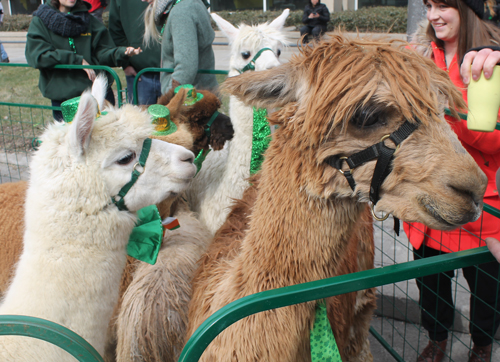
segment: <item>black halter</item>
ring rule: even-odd
[[[353,192],[356,185],[352,172],[355,168],[374,159],[378,159],[371,182],[369,198],[372,203],[372,213],[375,219],[382,221],[386,219],[388,215],[384,218],[380,218],[375,215],[373,207],[380,199],[379,193],[381,185],[392,170],[392,161],[394,157],[394,153],[399,149],[400,144],[414,132],[418,127],[418,123],[410,123],[407,119],[404,124],[394,132],[383,137],[380,142],[350,156],[349,157],[336,155],[328,157],[325,161],[328,165],[337,169],[345,176]],[[383,141],[388,138],[391,139],[397,147],[395,149],[387,147]],[[344,160],[350,169],[344,171],[342,167]]]

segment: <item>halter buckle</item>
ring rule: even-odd
[[[340,167],[339,169],[336,169],[343,175],[345,175],[345,172],[350,172],[348,173],[352,174],[353,169],[349,168],[347,171],[343,171]],[[345,156],[342,157],[340,157],[339,160],[346,160],[349,158]]]
[[[375,205],[372,203],[370,203],[370,208],[373,218],[378,221],[384,221],[391,215],[389,214],[384,215],[386,216],[378,217],[376,214],[374,208]]]
[[[386,134],[388,135],[384,135],[381,139],[380,142],[382,142],[389,138],[390,138],[391,135],[390,134]],[[401,144],[397,144],[394,152],[395,154],[399,149]]]
[[[136,162],[133,167],[133,172],[138,172],[136,173],[140,175],[143,174],[145,171],[145,165],[143,166],[138,162]],[[142,168],[142,171],[140,171],[136,168],[139,166],[143,167]]]

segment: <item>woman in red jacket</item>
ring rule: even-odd
[[[485,75],[489,78],[498,52],[488,49],[478,53],[472,52],[464,56],[468,49],[480,46],[488,46],[500,43],[500,30],[482,20],[485,3],[481,0],[424,0],[427,10],[428,26],[413,38],[416,50],[423,55],[432,58],[436,65],[448,73],[453,83],[462,91],[463,97],[467,102],[467,89],[465,84],[469,83],[471,62],[475,79],[484,68]],[[469,358],[470,362],[491,360],[492,339],[500,323],[500,312],[499,263],[494,262],[462,269],[471,291],[470,309],[471,313],[470,333],[474,344]],[[454,271],[416,279],[420,294],[421,320],[424,328],[428,331],[430,340],[428,344],[418,357],[417,362],[438,362],[443,359],[448,337],[448,332],[454,320],[454,313],[451,284],[451,280],[454,276]],[[464,225],[461,229],[444,232],[431,229],[421,224],[415,223],[403,225],[413,247],[415,259],[433,256],[487,245],[483,242],[486,237],[500,238],[500,221],[484,211],[481,218],[475,222]],[[500,209],[500,200],[495,183],[495,174],[500,166],[500,133],[496,131],[492,133],[477,132],[468,130],[466,121],[446,117],[464,147],[476,161],[489,179],[484,199],[485,203]],[[459,65],[463,58],[464,62],[462,77]],[[489,60],[485,62],[486,56],[477,54],[489,52]]]

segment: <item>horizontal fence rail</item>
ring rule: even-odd
[[[316,300],[347,293],[402,281],[483,263],[496,260],[486,247],[474,249],[383,267],[335,277],[267,291],[247,296],[231,303],[220,309],[207,319],[192,335],[182,352],[178,362],[193,362],[198,361],[205,349],[216,336],[229,326],[241,319],[256,313],[273,309]]]
[[[0,315],[0,336],[12,335],[29,337],[39,339],[53,344],[59,347],[69,353],[80,362],[105,362],[99,354],[86,340],[74,332],[63,326],[53,322],[39,318],[16,315]]]
[[[138,102],[137,87],[138,82],[141,75],[148,72],[156,72],[173,73],[175,69],[171,68],[162,68],[151,67],[143,69],[137,73],[134,79],[133,86],[133,105],[137,105]],[[209,70],[201,69],[197,71],[200,74],[212,74],[217,75],[215,74],[227,75],[229,71],[225,70]]]

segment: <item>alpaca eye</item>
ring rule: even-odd
[[[117,164],[122,165],[126,165],[132,162],[136,157],[136,156],[135,152],[133,152],[131,153],[117,161],[116,162]]]
[[[243,58],[244,60],[245,58],[245,60],[249,58],[251,54],[250,52],[246,51],[247,52],[242,52],[241,54]]]
[[[385,114],[377,110],[370,107],[363,107],[358,109],[352,118],[351,123],[358,128],[366,128],[374,126],[380,122],[385,121]]]
[[[277,56],[278,58],[281,54],[281,50],[279,48],[277,51]]]

